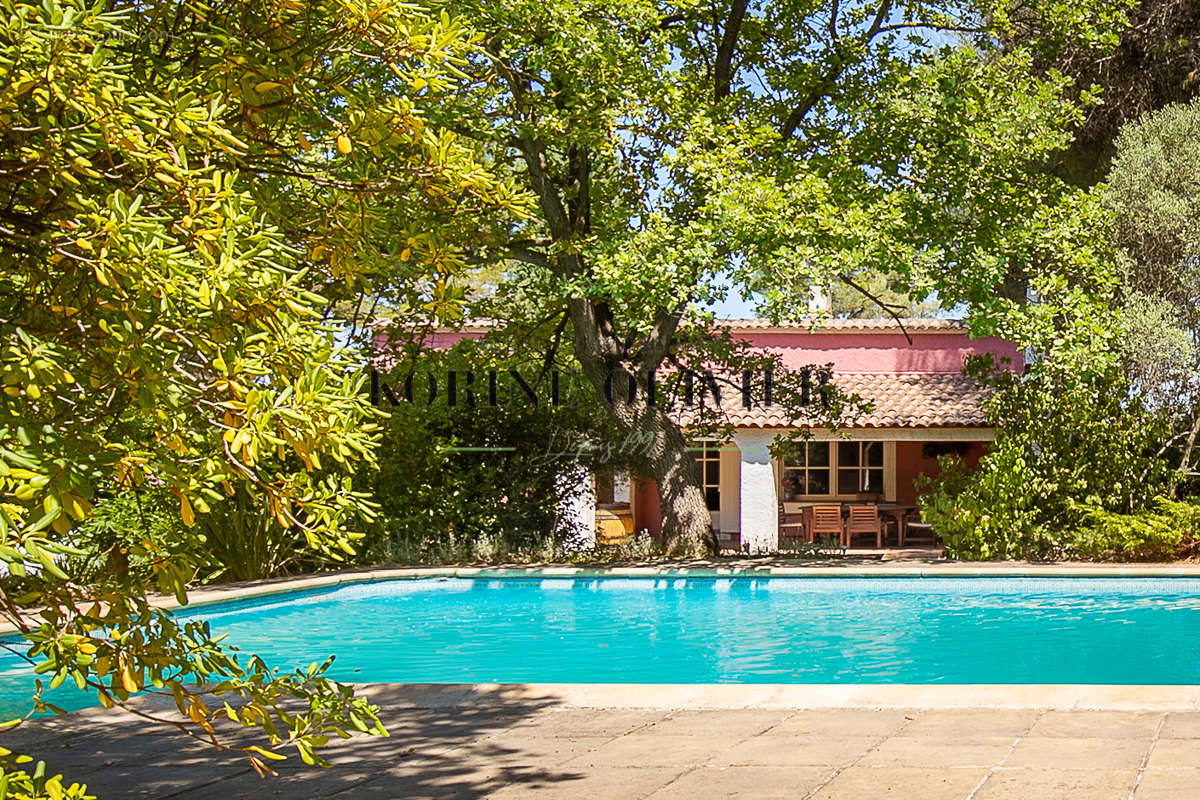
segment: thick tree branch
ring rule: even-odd
[[[779,131],[780,137],[784,139],[792,137],[801,123],[821,99],[827,95],[849,63],[839,50],[835,52],[830,69],[813,88],[801,103],[792,110],[781,125]],[[862,36],[862,43],[865,47],[879,34],[892,8],[894,0],[882,0],[870,25]]]
[[[557,241],[568,239],[572,233],[570,218],[560,196],[550,177],[544,144],[538,140],[521,139],[518,144],[525,162],[531,185],[538,199],[539,206],[553,238]]]
[[[747,9],[748,0],[733,0],[729,16],[724,27],[716,55],[713,75],[714,85],[714,100],[718,103],[730,94],[732,81],[732,61],[741,26]]]

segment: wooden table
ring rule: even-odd
[[[876,506],[880,513],[887,516],[896,521],[898,534],[898,546],[903,547],[905,542],[906,532],[906,521],[907,515],[916,509],[916,506],[910,505],[903,505],[891,503],[877,503]]]

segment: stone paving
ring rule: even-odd
[[[100,798],[226,800],[245,798],[565,798],[762,798],[866,800],[893,798],[920,800],[1129,800],[1194,800],[1200,797],[1200,711],[934,708],[692,708],[581,707],[564,704],[561,694],[536,687],[415,691],[412,686],[378,685],[363,688],[379,704],[392,735],[336,741],[325,751],[332,768],[307,768],[295,756],[280,764],[278,778],[258,779],[236,753],[214,751],[166,730],[147,731],[145,722],[87,712],[30,724],[0,737],[3,746],[36,752],[51,769],[85,782]]]

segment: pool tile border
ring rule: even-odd
[[[789,564],[776,561],[746,560],[729,563],[702,561],[663,562],[650,565],[566,565],[558,564],[479,566],[412,567],[345,570],[299,577],[229,584],[192,590],[188,595],[188,608],[302,591],[382,581],[435,577],[511,578],[683,577],[894,577],[898,578],[941,577],[1093,577],[1200,578],[1200,564],[1036,564],[1017,562],[884,561],[874,564],[852,563],[840,564],[823,561],[807,564]],[[167,610],[183,608],[172,595],[152,595],[151,606]],[[0,636],[8,636],[19,632],[15,625],[0,622]]]
[[[575,566],[571,565],[414,567],[356,570],[199,589],[189,593],[189,607],[305,590],[392,580],[436,577],[506,578],[685,577],[999,577],[1200,578],[1200,564],[1054,564],[945,562],[941,563],[908,563],[897,561],[870,565],[858,564],[836,565],[794,565],[746,562],[723,565],[710,562],[668,562],[654,565],[618,566]],[[154,597],[156,607],[171,609],[179,607],[172,596]]]

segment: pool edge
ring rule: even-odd
[[[525,684],[360,684],[368,697],[416,708],[447,708],[470,707],[494,701],[514,702],[536,700],[565,708],[668,709],[836,709],[840,708],[923,709],[985,708],[994,709],[1048,708],[1065,710],[1200,711],[1200,685],[1007,684],[589,684],[529,683]]]
[[[870,565],[814,565],[767,563],[738,563],[714,567],[711,562],[667,562],[650,566],[580,566],[551,564],[531,566],[466,567],[462,566],[359,569],[198,589],[189,592],[186,606],[180,605],[172,595],[151,595],[150,602],[153,607],[166,610],[198,607],[309,590],[358,584],[427,577],[512,578],[685,577],[830,577],[853,578],[987,577],[1122,578],[1200,578],[1200,564],[1035,564],[1004,562],[883,563]],[[0,637],[20,633],[16,625],[0,623]]]

